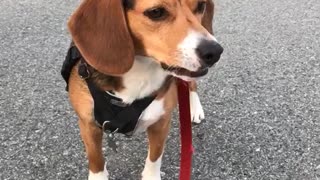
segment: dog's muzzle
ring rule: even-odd
[[[207,74],[210,67],[211,67],[216,63],[218,62],[224,50],[222,46],[220,44],[213,40],[209,40],[203,39],[195,49],[196,55],[198,56],[197,58],[199,62],[200,66],[196,71],[190,71],[190,70],[183,67],[177,66],[170,66],[166,64],[163,63],[161,64],[162,68],[173,73],[174,75],[194,78],[203,76]]]

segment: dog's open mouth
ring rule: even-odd
[[[163,69],[172,73],[179,76],[183,76],[192,77],[194,78],[203,76],[207,74],[208,72],[208,67],[206,67],[202,68],[197,71],[190,71],[186,69],[181,67],[177,67],[169,66],[163,63],[161,65]]]

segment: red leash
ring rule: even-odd
[[[179,179],[182,180],[189,180],[191,179],[192,165],[192,156],[193,152],[192,139],[192,131],[191,122],[190,107],[189,90],[189,86],[187,82],[183,81],[184,80],[177,79],[178,93],[179,108],[180,120],[181,148],[180,171],[180,175]]]

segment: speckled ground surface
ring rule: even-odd
[[[194,128],[194,143],[196,150],[194,159],[193,180],[320,180],[320,174],[320,0],[217,0],[217,12],[214,26],[217,37],[226,49],[222,59],[206,78],[200,80],[199,92],[206,112],[206,121]],[[7,180],[30,179],[62,180],[87,179],[87,162],[85,158],[84,148],[80,140],[75,116],[67,100],[67,96],[64,90],[65,85],[59,73],[69,42],[69,38],[66,28],[66,20],[79,2],[75,0],[31,0],[0,0],[0,7],[0,164],[0,179]],[[146,140],[144,134],[130,139],[117,136],[120,144],[119,153],[112,152],[109,148],[105,149],[111,180],[135,180],[139,178],[146,154]],[[175,114],[162,169],[164,179],[172,180],[177,179],[179,157],[177,116]]]

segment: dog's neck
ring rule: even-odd
[[[160,64],[154,60],[150,58],[141,56],[136,56],[133,66],[129,71],[122,76],[122,85],[125,87],[120,91],[116,91],[115,94],[116,96],[121,98],[124,102],[129,103],[133,102],[134,100],[143,98],[150,95],[161,88],[165,81],[167,76],[170,75],[165,71],[164,71]]]
[[[126,73],[121,76],[117,77],[105,75],[96,71],[92,75],[94,82],[100,87],[104,90],[112,90],[117,97],[122,99],[126,103],[132,103],[134,100],[143,98],[149,96],[158,91],[164,86],[166,80],[169,75],[169,73],[164,70],[159,63],[158,63],[153,59],[149,57],[141,56],[135,56],[135,60],[133,65],[131,69]]]

